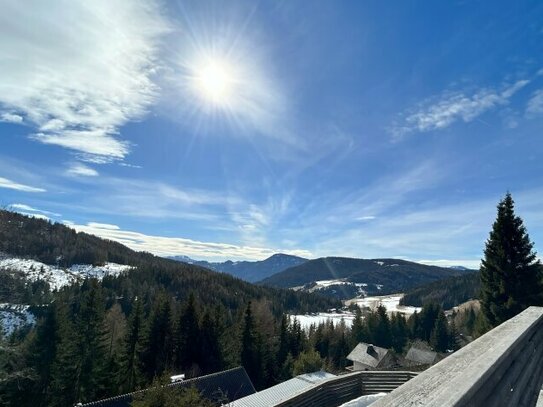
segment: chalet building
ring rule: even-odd
[[[394,364],[394,357],[388,349],[382,348],[374,345],[360,342],[346,358],[354,363],[352,366],[348,366],[347,369],[352,371],[375,370],[382,370],[388,368]]]
[[[191,379],[173,382],[167,386],[178,388],[186,388],[195,387],[201,394],[205,398],[214,402],[226,402],[228,403],[256,392],[256,391],[243,366]],[[130,407],[132,401],[135,395],[138,395],[149,390],[148,389],[138,391],[121,395],[98,401],[82,404],[77,404],[76,407]]]
[[[431,350],[431,349],[425,342],[417,341],[410,347],[406,355],[405,359],[407,366],[428,365],[432,365],[438,362],[444,358],[436,352]]]

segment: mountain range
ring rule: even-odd
[[[308,261],[275,274],[260,281],[259,284],[278,287],[299,289],[312,292],[316,291],[344,299],[361,294],[385,294],[405,291],[414,287],[439,280],[463,274],[467,271],[454,268],[448,268],[426,265],[404,260],[384,258],[380,259],[362,259],[339,257],[326,257]]]
[[[233,261],[229,260],[224,262],[212,262],[195,260],[185,256],[171,256],[170,259],[207,268],[215,271],[229,274],[249,282],[256,282],[292,267],[305,263],[308,259],[290,255],[279,253],[261,261]]]

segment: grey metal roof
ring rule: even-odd
[[[322,371],[301,375],[256,393],[234,401],[228,404],[228,407],[272,407],[302,391],[316,385],[321,382],[331,378],[336,377],[336,375]]]
[[[222,399],[225,397],[230,401],[255,393],[254,387],[243,366],[231,369],[170,384],[166,385],[169,387],[182,388],[194,387],[201,393],[204,398],[214,401],[218,398]],[[142,390],[84,404],[80,407],[129,407],[135,395],[142,393],[150,389]]]
[[[360,342],[347,357],[347,359],[352,361],[357,362],[373,367],[377,367],[381,361],[386,356],[389,351],[388,350],[374,345]]]
[[[406,355],[406,359],[412,362],[419,364],[434,364],[437,358],[437,353],[433,351],[429,350],[419,349],[413,346],[408,350]]]

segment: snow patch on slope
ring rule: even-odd
[[[84,264],[73,265],[67,269],[55,266],[48,265],[35,260],[10,257],[0,254],[0,270],[4,270],[13,271],[23,275],[27,280],[32,281],[43,280],[49,283],[51,290],[57,290],[64,286],[74,283],[82,279],[91,277],[101,279],[108,275],[116,276],[133,268],[132,266],[116,264],[117,263],[106,263],[102,266],[96,266]]]
[[[5,303],[0,303],[0,329],[3,335],[8,336],[12,334],[16,329],[28,325],[33,325],[35,322],[35,318],[33,314],[28,311],[29,306],[25,305]]]

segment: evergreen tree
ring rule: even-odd
[[[142,349],[143,333],[143,313],[141,301],[136,299],[133,306],[124,340],[124,347],[121,359],[121,389],[125,392],[129,392],[135,389],[137,385],[141,380],[140,358]]]
[[[403,315],[399,313],[393,313],[391,319],[391,344],[393,349],[398,353],[402,353],[405,346],[406,346],[408,337],[408,330],[406,321]]]
[[[165,296],[161,295],[158,299],[152,312],[148,326],[142,359],[143,363],[143,371],[149,381],[156,376],[161,376],[166,370],[171,368],[172,362],[173,335],[172,322],[172,315],[170,301]]]
[[[438,314],[433,330],[432,330],[430,343],[434,350],[438,352],[444,352],[447,350],[450,343],[450,339],[447,325],[447,321],[444,312],[441,310]]]
[[[366,327],[362,318],[362,313],[360,308],[356,307],[355,313],[355,317],[353,321],[352,328],[353,347],[360,342],[368,342],[368,335]]]
[[[293,375],[296,376],[301,374],[314,372],[322,369],[324,365],[324,362],[320,356],[319,353],[314,350],[309,350],[301,353],[295,361],[293,367]]]
[[[481,298],[482,311],[491,326],[496,326],[519,313],[530,305],[542,305],[543,288],[541,278],[540,264],[521,218],[514,214],[514,202],[509,192],[504,199],[499,202],[497,209],[497,216],[487,241],[480,270],[482,287]]]
[[[385,306],[379,306],[377,309],[377,324],[373,333],[374,340],[374,344],[386,348],[391,348],[391,334],[390,323]]]
[[[247,373],[257,388],[262,387],[262,367],[261,340],[258,333],[252,313],[251,302],[249,302],[246,309],[244,319],[244,325],[241,340],[241,363],[247,372]]]
[[[199,340],[200,349],[199,350],[201,363],[201,367],[204,373],[212,373],[221,370],[223,363],[222,350],[220,340],[220,333],[217,318],[213,318],[208,310],[204,315],[202,321]],[[194,342],[198,342],[196,339]]]
[[[186,304],[181,313],[177,329],[176,342],[176,351],[177,366],[184,370],[192,368],[198,370],[200,361],[201,351],[201,344],[198,339],[200,335],[199,317],[196,308],[194,293],[191,293]]]

